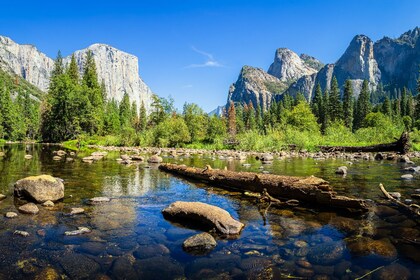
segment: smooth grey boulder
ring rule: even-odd
[[[39,211],[38,207],[33,203],[27,203],[27,204],[21,206],[17,209],[22,213],[27,214],[37,214]]]
[[[347,167],[345,166],[341,166],[337,168],[335,172],[335,174],[346,175],[347,173]]]
[[[161,163],[163,161],[162,157],[161,157],[157,155],[153,155],[147,160],[149,164],[150,163]]]
[[[207,230],[215,229],[219,233],[227,235],[232,235],[239,234],[244,226],[244,224],[236,220],[225,210],[215,206],[200,202],[186,202],[178,201],[173,203],[163,210],[162,212],[165,218],[169,219],[173,219],[185,224],[191,224],[195,227],[201,227]]]
[[[217,244],[217,243],[213,236],[208,233],[204,232],[204,233],[197,234],[190,237],[183,242],[183,249],[188,252],[190,253],[197,254],[205,254],[214,249]]]
[[[17,181],[14,186],[14,192],[17,197],[22,198],[28,200],[36,201],[38,203],[43,203],[49,200],[54,202],[63,198],[64,196],[64,185],[60,179],[53,177],[49,175],[41,175],[39,176],[31,176]]]

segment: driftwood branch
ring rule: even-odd
[[[386,190],[382,184],[380,184],[379,187],[382,192],[389,201],[401,208],[413,214],[418,217],[420,217],[420,206],[417,204],[412,204],[408,205],[403,203],[397,199],[396,199],[389,194]]]
[[[364,210],[368,210],[368,205],[364,200],[337,195],[327,181],[313,176],[307,177],[302,177],[284,176],[269,174],[262,174],[250,172],[235,172],[226,170],[194,168],[183,165],[169,164],[163,164],[158,167],[163,171],[196,180],[203,181],[209,184],[217,186],[221,188],[238,190],[242,192],[246,192],[262,193],[266,189],[267,198],[272,201],[275,201],[271,198],[280,199],[293,199],[287,204],[293,204],[297,201],[325,207],[348,208],[353,209]]]
[[[386,144],[382,144],[367,146],[317,146],[323,152],[398,152],[402,154],[406,154],[410,149],[411,147],[409,139],[409,132],[404,132],[399,139],[394,142]]]

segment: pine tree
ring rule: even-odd
[[[129,127],[131,123],[131,117],[132,115],[130,102],[128,94],[125,91],[122,99],[119,105],[119,109],[120,123],[123,128]]]
[[[74,54],[72,54],[72,55],[69,67],[67,70],[67,74],[74,83],[77,84],[79,83],[79,78],[80,80],[79,74],[78,67]]]
[[[2,117],[2,124],[1,124],[3,131],[3,138],[10,140],[15,140],[13,139],[14,121],[15,121],[13,112],[14,110],[12,101],[9,90],[5,85],[0,84],[0,114]]]
[[[318,83],[315,90],[314,97],[312,101],[311,106],[312,111],[317,119],[318,119],[318,123],[322,123],[321,117],[322,113],[323,101],[323,96],[320,84]]]
[[[329,100],[329,92],[326,88],[322,100],[323,100],[322,105],[322,109],[320,113],[321,115],[321,132],[324,133],[325,133],[327,128],[330,121],[330,117],[328,108]]]
[[[247,121],[246,128],[249,130],[254,130],[257,128],[256,117],[256,112],[251,101],[250,101],[248,106],[247,107]]]
[[[118,134],[120,131],[121,127],[120,120],[118,102],[113,99],[106,103],[105,115],[104,124],[104,132],[107,134]]]
[[[255,114],[256,128],[260,131],[264,131],[263,122],[261,106],[258,104],[257,104],[255,112],[256,116]]]
[[[352,85],[350,80],[346,80],[344,88],[343,101],[343,108],[344,122],[345,126],[349,128],[351,130],[353,126],[353,90]]]
[[[144,132],[146,130],[147,122],[147,114],[145,106],[143,100],[141,103],[139,115],[139,119],[140,126],[139,128],[141,132]]]
[[[381,111],[384,115],[389,116],[393,115],[392,114],[392,108],[390,100],[388,96],[386,96],[384,101],[382,105]]]
[[[392,102],[393,104],[392,103],[393,111],[393,117],[396,118],[400,118],[401,116],[401,104],[400,99],[396,99]]]
[[[54,68],[51,74],[51,78],[53,79],[53,78],[63,74],[64,72],[63,57],[62,59],[61,51],[58,51],[56,59],[55,58]]]
[[[88,127],[84,129],[91,134],[100,134],[103,128],[104,116],[104,104],[103,95],[98,80],[95,61],[94,62],[93,53],[89,50],[86,55],[86,58],[84,66],[84,74],[82,79],[83,89],[85,93],[88,97],[92,108],[91,113],[88,119]]]
[[[409,92],[408,90],[407,94],[407,98],[406,107],[405,111],[407,116],[410,116],[408,117],[413,118],[414,116],[414,109],[415,111],[414,104],[413,96],[410,90]]]
[[[294,104],[295,106],[299,104],[301,102],[307,102],[307,101],[304,95],[300,92],[299,91],[296,95],[295,101]]]
[[[401,101],[400,105],[401,109],[401,116],[406,116],[407,114],[407,106],[408,108],[407,100],[407,89],[404,87],[401,94]]]
[[[355,123],[354,125],[355,129],[359,129],[362,125],[363,121],[365,118],[371,111],[370,97],[369,84],[367,80],[364,80],[363,82],[361,91],[358,99],[356,108],[357,110],[355,116]]]
[[[234,103],[231,100],[230,105],[228,111],[228,133],[231,138],[234,139],[236,135],[236,112]]]
[[[331,121],[339,120],[342,119],[343,109],[343,107],[340,96],[340,91],[336,77],[334,77],[332,81],[330,94],[329,97],[328,107],[328,111],[330,118]]]

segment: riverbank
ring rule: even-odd
[[[310,152],[306,150],[294,151],[263,152],[249,151],[225,150],[211,150],[203,149],[181,148],[168,148],[146,147],[123,147],[111,146],[89,145],[87,147],[92,150],[113,151],[128,154],[158,154],[170,157],[189,157],[195,155],[205,155],[224,160],[244,160],[249,157],[253,157],[262,161],[270,162],[274,159],[301,158],[311,158],[317,160],[329,159],[364,160],[395,160],[406,161],[412,158],[420,158],[420,152],[416,151],[410,152],[404,156],[395,152],[375,153],[357,153],[335,152]]]

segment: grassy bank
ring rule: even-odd
[[[173,147],[214,150],[233,149],[237,150],[263,152],[287,150],[293,145],[300,150],[305,149],[309,151],[317,151],[317,146],[323,145],[332,146],[365,146],[393,142],[401,136],[401,130],[390,131],[385,128],[368,128],[360,129],[354,133],[342,126],[338,125],[329,128],[324,135],[314,132],[294,130],[295,129],[276,130],[272,130],[264,134],[254,131],[249,131],[244,133],[238,134],[236,138],[239,142],[237,146],[224,145],[224,137],[218,137],[212,142],[197,142],[186,144],[177,145]],[[139,135],[135,134],[131,138],[123,135],[91,136],[82,136],[78,139],[64,142],[63,147],[76,150],[80,148],[81,150],[86,149],[88,145],[111,146],[133,146],[150,147],[154,146],[153,135]],[[420,133],[417,129],[410,133],[414,151],[420,151]],[[170,145],[160,145],[160,147],[167,147]]]

